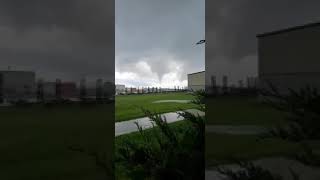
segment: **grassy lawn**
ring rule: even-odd
[[[206,165],[209,166],[226,163],[230,163],[232,158],[244,160],[250,160],[273,156],[289,156],[299,151],[301,147],[297,144],[292,143],[279,139],[272,139],[258,140],[258,137],[253,135],[230,135],[224,134],[206,133]],[[222,96],[219,97],[206,99],[206,107],[209,111],[206,112],[206,125],[254,125],[270,127],[286,123],[285,118],[286,115],[282,112],[276,110],[269,106],[258,101],[256,97]]]
[[[284,119],[285,115],[284,113],[276,110],[260,102],[258,102],[257,98],[253,97],[232,97],[224,96],[226,97],[221,96],[216,98],[206,98],[206,106],[208,110],[206,113],[206,120],[207,124],[212,125],[218,124],[221,125],[259,125],[268,127],[276,125],[285,123]]]
[[[257,137],[252,135],[228,135],[222,134],[206,133],[206,166],[213,166],[218,164],[229,163],[231,162],[231,158],[235,158],[243,160],[252,160],[264,157],[287,156],[293,155],[294,153],[298,152],[302,149],[298,144],[292,143],[279,139],[269,139],[261,140],[257,141]]]
[[[193,96],[189,94],[185,93],[169,93],[165,94],[152,94],[134,95],[130,95],[116,96],[116,104],[115,109],[116,107],[115,120],[118,121],[123,121],[146,116],[141,110],[141,108],[145,108],[155,112],[162,113],[171,112],[176,111],[180,109],[187,109],[195,107],[193,104],[185,103],[174,103],[170,102],[162,103],[153,103],[154,101],[161,100],[192,100]]]
[[[108,105],[101,105],[93,107],[81,107],[78,105],[48,108],[43,106],[0,108],[1,117],[0,118],[0,164],[1,168],[0,179],[21,180],[19,179],[29,180],[42,180],[46,179],[77,180],[105,179],[105,172],[97,167],[93,158],[83,153],[74,152],[69,150],[67,146],[74,145],[78,145],[91,152],[97,152],[102,155],[107,154],[109,160],[113,153],[114,131],[114,120],[107,117],[113,117],[114,104]]]

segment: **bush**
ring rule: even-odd
[[[265,97],[265,101],[273,107],[277,109],[288,113],[288,121],[287,125],[274,128],[265,136],[270,137],[279,137],[279,138],[300,143],[304,151],[297,152],[295,159],[307,165],[320,166],[320,159],[319,155],[316,155],[308,143],[305,142],[312,140],[318,141],[320,138],[320,94],[316,88],[312,88],[308,86],[297,91],[290,89],[288,94],[280,94],[277,88],[271,84],[269,84],[271,91],[261,91],[261,95]]]
[[[278,110],[282,111],[287,112],[288,116],[288,125],[283,127],[278,127],[272,130],[270,133],[273,136],[277,136],[287,140],[294,141],[302,141],[306,139],[320,139],[320,95],[317,90],[318,89],[313,88],[313,89],[308,86],[297,91],[290,89],[288,94],[280,94],[277,88],[270,84],[270,91],[261,91],[261,94],[264,98],[265,102],[273,107]]]

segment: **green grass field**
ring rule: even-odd
[[[280,139],[275,139],[275,138],[263,140],[259,140],[258,136],[252,135],[232,135],[224,134],[206,133],[206,165],[209,166],[226,163],[230,163],[232,158],[235,158],[243,160],[250,160],[273,156],[290,156],[302,149],[298,144],[290,143]],[[258,101],[257,97],[222,96],[220,97],[206,99],[206,107],[208,110],[206,113],[206,125],[254,125],[268,127],[272,127],[285,124],[286,123],[285,116],[287,115],[282,112],[278,111],[269,106]]]
[[[269,106],[262,103],[258,101],[256,97],[240,97],[235,96],[235,97],[222,96],[215,98],[206,98],[206,107],[208,110],[206,113],[206,123],[209,125],[215,125],[219,124],[228,125],[256,125],[270,127],[277,125],[281,125],[281,124],[285,123],[285,114],[282,112],[276,110]]]
[[[277,138],[269,138],[263,140],[256,135],[235,135],[210,133],[206,132],[206,166],[210,168],[211,167],[227,163],[234,163],[232,159],[243,160],[252,160],[271,157],[286,157],[291,158],[299,152],[303,150],[301,144],[290,142]],[[215,98],[206,98],[206,107],[208,110],[206,113],[206,125],[254,125],[268,127],[272,127],[280,125],[285,125],[287,122],[285,113],[278,111],[267,105],[262,103],[255,97],[250,97],[223,96]],[[311,146],[314,150],[319,150],[320,146],[319,142],[315,141],[303,141]]]
[[[114,112],[114,104],[98,105],[91,107],[85,107],[78,105],[62,105],[58,107],[46,107],[39,105],[34,105],[30,107],[0,107],[0,166],[1,168],[0,179],[25,180],[42,180],[46,179],[77,180],[105,179],[105,171],[97,167],[95,163],[95,159],[84,153],[70,151],[69,146],[72,145],[80,146],[90,152],[98,152],[102,157],[106,154],[108,155],[107,159],[110,159],[113,154],[114,130],[114,117],[119,121],[144,116],[139,107],[142,107],[159,112],[169,112],[184,109],[193,108],[192,104],[170,103],[151,104],[155,100],[167,100],[171,99],[184,100],[192,99],[192,96],[184,93],[169,93],[167,94],[120,96],[116,98],[116,112]]]
[[[116,96],[115,114],[113,104],[90,107],[83,107],[78,105],[55,107],[50,108],[41,106],[0,108],[0,164],[1,168],[0,179],[10,179],[14,180],[23,179],[37,180],[50,179],[75,179],[79,180],[92,179],[105,179],[105,172],[97,167],[93,158],[84,153],[72,152],[67,147],[71,145],[78,145],[91,152],[98,152],[104,154],[113,155],[113,141],[117,142],[123,138],[129,138],[136,139],[137,133],[114,138],[114,116],[118,122],[144,116],[141,107],[161,113],[170,112],[182,109],[194,108],[194,104],[170,103],[151,103],[158,100],[191,100],[194,96],[184,93],[170,93],[166,94]],[[226,162],[232,156],[244,159],[253,159],[268,156],[288,155],[300,149],[296,144],[288,143],[278,139],[271,139],[261,142],[256,141],[256,136],[230,135],[221,135],[210,133],[206,135],[206,155],[208,164],[215,164],[217,159],[220,163]],[[269,126],[285,123],[284,114],[257,102],[255,98],[239,97],[220,97],[218,98],[207,98],[207,125],[221,124],[228,125],[240,125],[245,124]],[[171,125],[182,127],[184,122]]]
[[[59,179],[64,180],[82,180],[105,179],[105,172],[97,167],[93,158],[84,153],[69,151],[68,146],[73,145],[77,145],[82,147],[90,152],[96,152],[102,155],[108,154],[107,159],[110,159],[113,153],[114,129],[114,119],[109,117],[113,117],[113,104],[109,105],[101,105],[93,107],[81,107],[77,105],[47,108],[42,106],[0,108],[1,117],[0,118],[0,166],[1,168],[0,179],[21,180],[46,180],[50,179],[55,180]]]
[[[116,104],[115,109],[116,107],[115,120],[118,121],[123,121],[141,117],[145,116],[141,109],[142,107],[155,112],[162,113],[177,111],[181,109],[187,109],[195,107],[193,104],[179,103],[165,102],[167,103],[153,103],[154,101],[161,100],[192,100],[193,96],[189,94],[185,93],[167,93],[165,94],[154,94],[134,95],[130,95],[116,96]]]
[[[206,166],[212,166],[227,163],[232,163],[232,158],[235,158],[239,160],[251,160],[258,159],[264,157],[291,156],[295,153],[301,151],[302,147],[295,143],[291,143],[280,139],[272,138],[267,139],[263,140],[258,140],[258,137],[253,135],[228,135],[224,134],[206,133]]]

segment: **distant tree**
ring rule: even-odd
[[[60,79],[56,79],[56,99],[59,100],[62,98],[62,83]]]
[[[2,103],[4,99],[3,98],[3,81],[1,73],[0,76],[0,103]]]
[[[96,86],[96,99],[97,101],[101,101],[103,96],[103,83],[102,79],[97,79]]]
[[[84,79],[82,79],[80,83],[80,99],[84,100],[85,99],[87,95],[86,80]]]
[[[43,84],[43,80],[40,79],[37,84],[37,99],[40,101],[44,101],[44,93]]]

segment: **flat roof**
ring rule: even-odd
[[[0,70],[0,73],[12,73],[10,72],[17,73],[36,73],[33,71],[25,71],[11,70]]]
[[[279,34],[293,31],[297,30],[306,29],[304,28],[309,28],[313,27],[320,26],[320,22],[316,22],[314,23],[310,23],[303,25],[287,28],[279,30],[263,33],[257,35],[256,37],[265,37],[267,36]]]
[[[204,71],[199,71],[201,72],[198,72],[187,74],[190,75],[201,73],[206,72]]]

